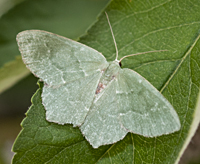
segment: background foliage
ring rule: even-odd
[[[41,104],[40,89],[36,92],[32,99],[33,104],[27,113],[27,116],[22,123],[23,128],[15,143],[13,150],[17,153],[14,158],[14,163],[58,163],[133,163],[165,163],[173,163],[179,159],[183,151],[182,147],[186,147],[190,140],[199,122],[199,108],[197,107],[199,90],[199,79],[200,75],[199,62],[199,54],[200,4],[198,0],[184,1],[186,0],[161,0],[151,1],[115,0],[108,5],[106,9],[109,16],[117,42],[120,57],[125,55],[159,49],[167,49],[169,52],[141,55],[126,59],[122,62],[122,66],[133,69],[139,73],[152,83],[172,104],[179,115],[182,127],[180,131],[176,133],[155,138],[147,138],[133,134],[128,134],[125,139],[112,145],[103,146],[98,149],[93,149],[81,134],[78,128],[74,128],[69,125],[62,126],[52,123],[45,121],[45,110]],[[26,68],[19,71],[20,59],[14,57],[19,54],[16,47],[15,36],[18,32],[27,29],[40,29],[56,33],[71,38],[75,38],[84,33],[83,30],[78,33],[74,27],[80,27],[89,20],[82,30],[89,26],[101,9],[106,5],[106,1],[74,1],[76,7],[81,6],[76,10],[70,6],[72,2],[59,0],[59,3],[54,1],[39,1],[27,0],[17,6],[1,17],[0,22],[0,64],[2,68],[0,72],[1,79],[0,84],[5,84],[4,90],[28,74]],[[103,53],[108,60],[114,60],[115,50],[112,38],[105,15],[103,12],[94,26],[88,30],[87,34],[82,37],[79,41]],[[94,9],[93,13],[86,14],[92,7],[88,5],[95,3],[102,3],[102,6],[98,5],[99,9]],[[3,74],[7,69],[20,72],[14,77],[8,73]],[[78,19],[74,26],[67,30],[67,26],[76,19]],[[82,14],[78,13],[82,6],[86,7]],[[77,35],[71,35],[75,30]],[[84,14],[87,19],[82,18]]]

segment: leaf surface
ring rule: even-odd
[[[158,89],[169,101],[173,105],[179,116],[181,124],[181,130],[175,133],[154,138],[149,138],[134,134],[128,133],[124,139],[112,145],[103,146],[94,150],[84,138],[78,129],[68,125],[63,126],[45,121],[45,111],[41,103],[41,89],[34,95],[32,100],[33,104],[29,110],[25,119],[22,123],[23,129],[16,140],[13,149],[17,154],[14,156],[13,163],[50,163],[137,163],[135,164],[144,163],[167,163],[169,164],[178,162],[180,157],[195,131],[199,122],[199,108],[197,108],[200,82],[200,43],[199,39],[200,21],[200,2],[196,0],[187,1],[183,0],[169,0],[143,1],[115,0],[110,3],[106,10],[110,19],[113,30],[119,50],[119,56],[122,57],[126,55],[154,50],[169,50],[163,54],[159,53],[145,54],[127,58],[122,61],[122,67],[132,69],[136,71],[144,77]],[[81,42],[103,53],[107,60],[114,60],[115,56],[115,48],[105,14],[103,12],[98,21],[79,42]]]

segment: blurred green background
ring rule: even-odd
[[[30,99],[38,87],[36,83],[38,79],[31,74],[29,72],[21,61],[20,55],[15,38],[18,33],[24,30],[37,29],[48,31],[76,40],[82,35],[86,34],[87,29],[94,23],[97,21],[98,14],[106,7],[110,0],[47,0],[0,0],[0,131],[0,164],[9,164],[14,153],[11,152],[11,148],[14,141],[21,129],[20,123],[25,116],[25,114],[31,104]],[[188,148],[184,154],[180,163],[200,163],[200,156],[199,158],[200,150],[200,130],[198,130]]]

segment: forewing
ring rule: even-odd
[[[179,118],[176,112],[172,106],[162,94],[155,88],[145,79],[137,73],[129,69],[122,69],[119,74],[118,78],[117,91],[118,99],[119,99],[118,103],[120,115],[120,119],[121,123],[124,127],[126,129],[131,132],[145,136],[149,137],[153,137],[171,133],[180,130],[180,123]]]
[[[127,131],[121,127],[119,120],[118,106],[116,94],[116,81],[114,80],[100,93],[96,95],[96,97],[86,118],[83,125],[80,128],[83,134],[90,143],[94,148],[97,148],[102,145],[111,144],[116,142],[124,138],[127,133]]]
[[[94,73],[98,70],[102,70],[106,68],[108,64],[105,58],[102,54],[95,50],[87,46],[69,39],[47,32],[42,31],[38,30],[31,30],[22,32],[17,35],[17,40],[22,56],[24,62],[31,72],[41,79],[46,83],[50,85],[58,85],[62,84],[88,76]]]
[[[45,82],[42,95],[42,101],[46,110],[46,116],[47,120],[61,124],[67,123],[71,123],[75,126],[80,126],[83,122],[87,114],[93,100],[97,86],[103,70],[107,68],[108,64],[106,60],[103,55],[95,50],[89,47],[79,43],[63,37],[50,33],[42,31],[36,30],[29,31],[25,31],[18,34],[17,39],[20,51],[21,51],[24,62],[31,71],[34,74]]]

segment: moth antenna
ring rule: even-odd
[[[127,55],[123,57],[119,60],[119,62],[120,64],[122,60],[127,57],[138,55],[150,53],[157,52],[169,51],[167,50],[156,50],[154,51],[150,51],[138,53],[129,55]]]
[[[112,34],[113,40],[115,45],[116,53],[116,59],[114,60],[119,61],[117,60],[118,56],[118,50],[116,42],[112,28],[112,27],[109,20],[108,14],[105,12],[109,26]]]

